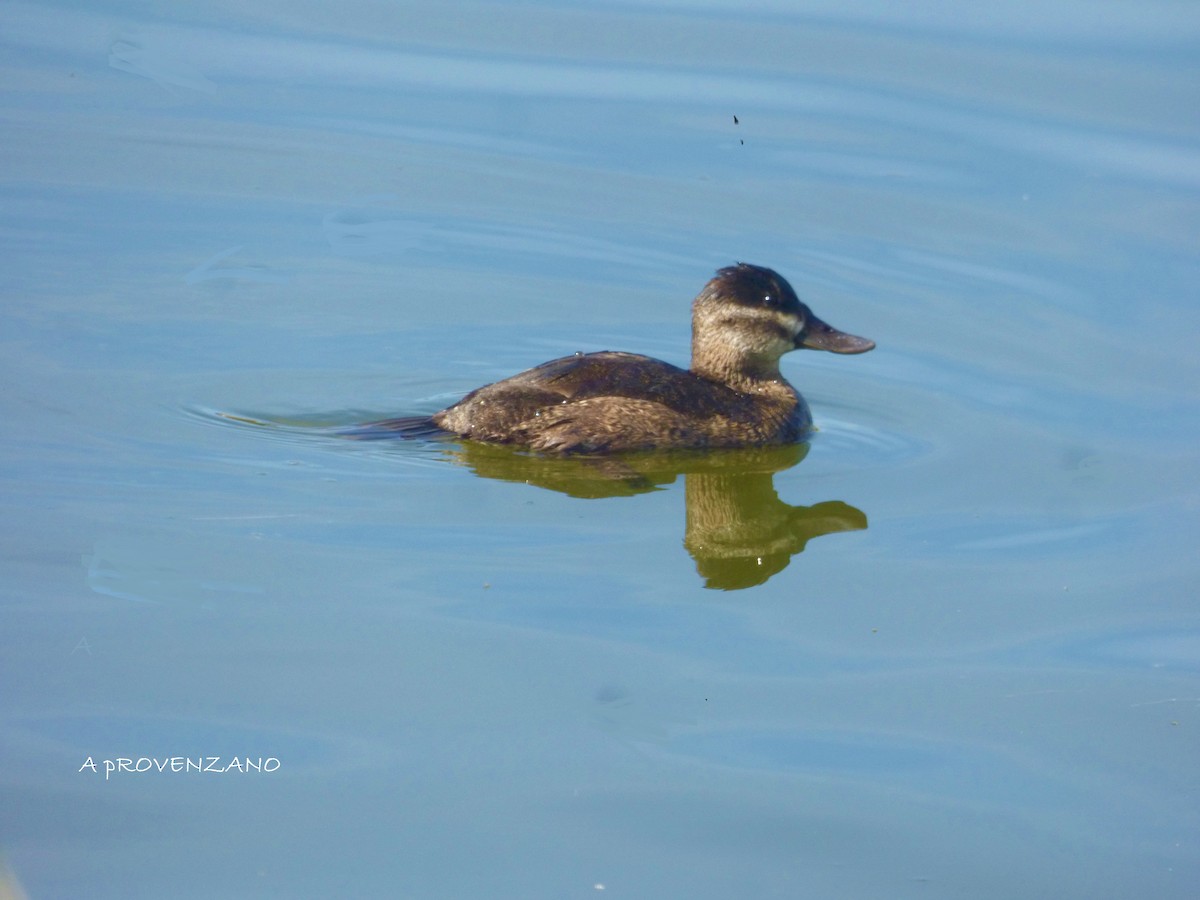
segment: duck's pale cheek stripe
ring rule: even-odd
[[[742,323],[747,323],[754,328],[762,328],[767,322],[771,322],[778,328],[781,335],[785,340],[793,340],[803,330],[804,322],[797,316],[782,312],[777,312],[772,315],[765,315],[761,309],[739,309],[728,313],[722,318],[722,324],[732,327],[742,327]]]

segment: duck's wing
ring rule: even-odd
[[[659,360],[631,353],[607,351],[559,358],[472,392],[455,405],[431,417],[436,427],[481,441],[527,444],[535,449],[559,452],[601,452],[652,447],[674,437],[674,433],[710,415],[728,415],[745,403],[730,389]]]
[[[623,352],[604,351],[556,359],[529,370],[501,384],[520,382],[524,387],[556,396],[560,403],[564,400],[572,403],[595,398],[607,398],[617,401],[643,401],[664,406],[673,410],[699,415],[714,412],[731,402],[732,391],[668,363],[646,356]]]

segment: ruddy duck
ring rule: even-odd
[[[652,449],[737,448],[792,443],[803,439],[813,424],[807,403],[779,372],[779,357],[793,349],[808,348],[853,355],[874,349],[874,341],[840,332],[817,318],[782,277],[768,268],[740,263],[719,270],[694,300],[691,368],[687,371],[657,359],[630,353],[606,351],[575,355],[553,360],[504,380],[474,390],[457,403],[427,419],[400,419],[377,423],[375,427],[408,429],[431,426],[475,441],[521,445],[540,452],[597,454]]]

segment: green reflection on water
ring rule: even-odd
[[[809,540],[829,533],[866,529],[867,517],[861,510],[835,499],[808,506],[793,506],[778,498],[773,476],[800,463],[808,453],[808,444],[738,450],[641,453],[614,457],[549,457],[511,447],[465,442],[448,451],[451,459],[481,476],[506,481],[523,483],[585,499],[629,496],[655,490],[684,476],[686,507],[684,543],[708,589],[735,590],[762,584],[786,567],[794,555],[803,551]]]
[[[774,486],[774,475],[802,463],[809,450],[808,443],[732,450],[686,450],[645,452],[603,456],[538,454],[522,447],[455,440],[415,416],[415,428],[381,429],[373,424],[346,427],[277,420],[255,415],[208,413],[210,419],[267,428],[274,434],[312,435],[424,448],[443,445],[445,458],[485,478],[531,485],[581,499],[627,497],[658,490],[684,476],[686,517],[683,542],[707,588],[733,591],[762,584],[784,569],[811,539],[832,533],[867,529],[865,512],[841,501],[833,500],[797,507],[780,500]]]

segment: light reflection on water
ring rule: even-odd
[[[114,9],[7,4],[0,15],[7,54],[2,228],[11,246],[3,278],[6,569],[0,879],[23,882],[31,896],[560,896],[606,888],[639,896],[1026,896],[1191,896],[1198,876],[1194,729],[1200,716],[1196,597],[1196,227],[1195,12],[1176,3],[948,8],[870,4],[629,4],[600,11],[570,4],[287,8],[256,0],[247,7],[177,7],[153,20]],[[778,268],[820,316],[880,345],[861,360],[793,353],[783,370],[809,399],[818,428],[809,445],[761,455],[560,462],[452,441],[353,441],[358,424],[437,410],[478,385],[576,350],[623,349],[686,363],[689,301],[714,268],[740,258]],[[268,782],[88,781],[78,771],[87,754],[230,754],[278,755],[282,777]]]

